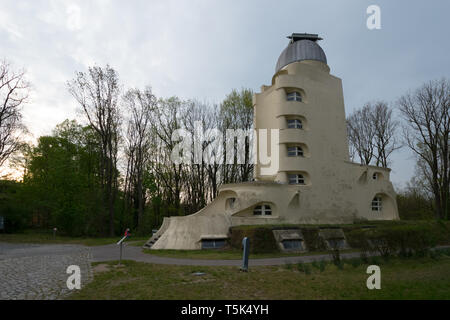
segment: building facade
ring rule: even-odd
[[[261,86],[261,92],[254,95],[254,126],[256,133],[254,181],[236,184],[222,185],[218,197],[206,207],[193,215],[165,218],[161,227],[146,245],[152,249],[194,249],[218,247],[224,244],[231,226],[267,224],[335,224],[352,223],[359,220],[394,220],[399,218],[395,192],[390,181],[390,169],[353,163],[349,159],[342,81],[331,74],[324,51],[316,42],[322,39],[313,34],[291,34],[289,44],[279,57],[271,84]],[[263,137],[268,143],[262,143]]]

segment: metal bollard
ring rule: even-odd
[[[122,255],[122,249],[124,240],[131,236],[130,230],[128,227],[125,231],[124,237],[118,242],[117,241],[117,245],[120,245],[120,249],[119,264],[118,263],[119,267],[121,265]]]
[[[121,243],[120,244],[120,254],[119,261],[119,265],[121,265],[122,255],[123,242]]]
[[[120,247],[119,265],[118,263],[119,267],[121,264],[122,256],[122,252],[123,244],[124,240],[128,237],[127,235],[125,236],[118,242],[117,241],[117,245],[121,246]]]
[[[246,272],[248,272],[248,263],[249,255],[250,243],[250,239],[247,237],[246,237],[242,240],[243,248],[243,264],[241,269],[239,270]]]

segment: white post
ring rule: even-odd
[[[119,264],[118,263],[119,267],[121,264],[122,254],[122,250],[123,242],[127,237],[128,236],[124,236],[121,240],[117,242],[117,245],[120,245],[120,251]]]

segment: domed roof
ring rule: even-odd
[[[288,37],[291,41],[288,46],[284,49],[279,58],[276,67],[276,73],[285,66],[291,63],[304,60],[314,60],[324,62],[326,65],[327,59],[323,49],[315,42],[322,39],[316,35],[310,34],[295,34],[295,33]]]

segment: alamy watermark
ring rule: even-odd
[[[377,289],[381,289],[381,270],[379,266],[375,265],[369,265],[367,269],[366,274],[371,274],[368,278],[366,282],[366,285],[369,290]]]
[[[81,271],[79,266],[77,265],[71,265],[67,267],[66,272],[68,274],[70,274],[66,282],[66,285],[69,290],[71,290],[75,289],[80,290],[81,288]]]
[[[256,130],[252,129],[247,130],[241,129],[227,129],[225,133],[216,128],[204,130],[201,120],[194,122],[194,129],[191,131],[181,128],[176,130],[172,133],[171,141],[176,143],[171,152],[171,161],[176,164],[257,164],[261,165],[261,174],[266,175],[271,175],[276,173],[279,168],[279,129],[260,129]]]
[[[379,6],[377,5],[371,5],[367,7],[366,12],[369,15],[366,22],[366,25],[369,30],[380,29],[381,29],[381,10]]]

